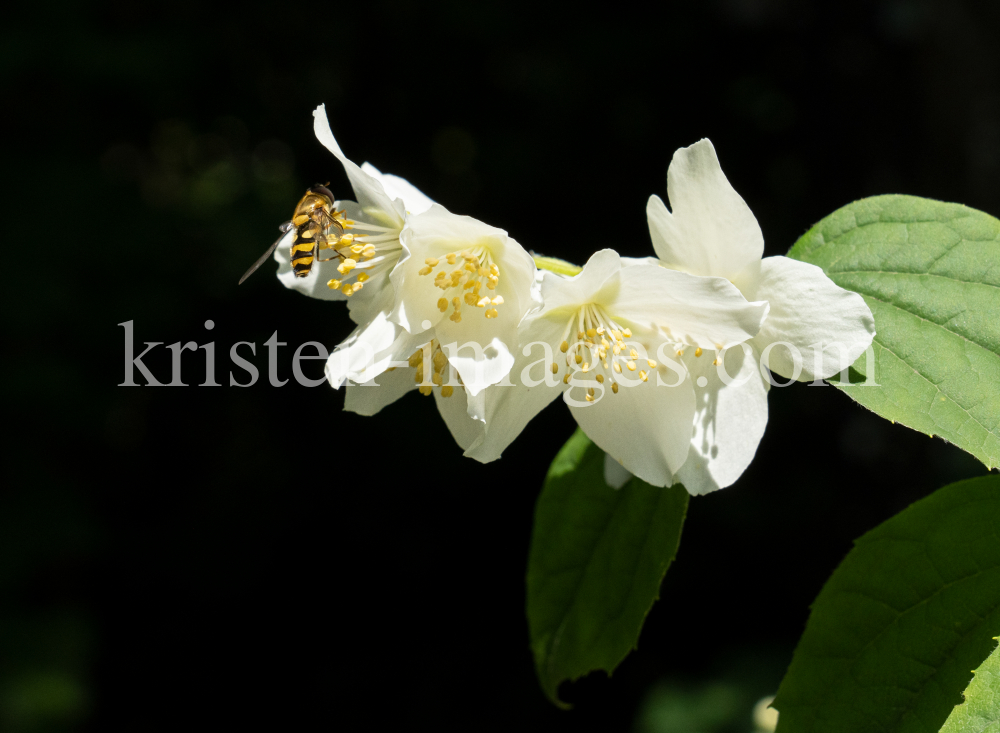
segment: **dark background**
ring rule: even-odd
[[[692,501],[681,548],[635,652],[609,680],[601,673],[563,690],[577,709],[558,712],[539,693],[527,644],[523,581],[534,502],[548,463],[575,425],[557,404],[532,423],[499,463],[483,466],[462,458],[431,404],[414,393],[371,419],[341,412],[343,395],[324,387],[228,387],[229,347],[238,340],[257,343],[256,365],[266,374],[265,340],[338,342],[352,329],[344,308],[284,290],[266,267],[240,288],[237,278],[271,241],[307,184],[325,180],[347,197],[343,169],[313,138],[311,110],[323,101],[346,154],[407,178],[448,208],[505,228],[526,247],[579,262],[604,245],[633,256],[651,254],[643,209],[650,193],[665,194],[665,169],[674,150],[708,135],[728,176],[760,220],[770,254],[783,254],[812,223],[852,200],[879,193],[915,193],[1000,214],[1000,4],[947,1],[815,4],[764,0],[662,4],[658,10],[495,2],[242,5],[228,12],[199,3],[57,2],[6,15],[0,34],[6,245],[2,379],[7,431],[0,498],[0,729],[9,731],[235,729],[256,723],[278,730],[409,727],[420,721],[440,729],[745,730],[753,700],[775,690],[818,590],[856,537],[945,482],[986,472],[983,466],[947,444],[880,420],[831,387],[772,390],[770,423],[753,465],[734,487]],[[142,341],[216,343],[218,388],[204,388],[203,352],[184,355],[186,388],[123,388],[123,323],[130,319]],[[145,362],[167,382],[169,353]],[[278,373],[290,377],[291,349],[283,348]]]

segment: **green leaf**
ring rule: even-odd
[[[813,604],[809,621],[773,705],[780,711],[778,733],[936,733],[960,698],[974,668],[989,655],[1000,626],[1000,477],[988,476],[949,485],[911,506],[863,536],[833,574]]]
[[[1000,733],[1000,648],[996,648],[975,672],[975,676],[964,693],[965,702],[955,708],[941,729],[941,733]]]
[[[938,435],[974,455],[990,468],[1000,465],[1000,227],[998,219],[965,206],[900,195],[871,197],[846,206],[820,221],[795,244],[788,256],[820,266],[839,286],[862,294],[873,313],[876,330],[872,376],[879,387],[836,384],[854,399],[883,417],[931,435]],[[853,366],[865,376],[870,372],[864,355]]]
[[[532,649],[540,682],[547,696],[560,707],[568,707],[558,699],[558,685],[565,680],[574,680],[596,669],[612,672],[635,646],[645,617],[659,595],[660,584],[677,551],[689,496],[681,485],[661,489],[634,478],[617,491],[604,482],[604,453],[578,429],[554,459],[537,503],[527,575],[527,611]]]

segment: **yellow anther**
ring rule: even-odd
[[[583,359],[581,354],[577,353],[574,358],[575,358],[575,362],[578,364],[582,363]]]
[[[492,298],[491,303],[494,305],[500,305],[504,303],[504,300],[502,296],[498,295],[496,297]]]
[[[680,351],[679,349],[676,353],[677,356],[683,356],[684,352],[682,348]]]
[[[464,266],[464,270],[474,273],[477,272],[477,267],[471,262],[467,262]]]
[[[473,261],[478,260],[476,256],[467,251],[460,253],[460,254],[463,259],[467,261]]]
[[[341,281],[336,279],[330,279],[327,284],[330,289],[335,290],[339,289],[341,285]]]
[[[479,266],[477,270],[477,274],[480,276],[486,276],[488,272],[487,268],[483,266]]]
[[[461,303],[458,297],[457,296],[452,298],[452,306],[453,304],[454,308],[459,309],[461,304]]]
[[[581,371],[585,373],[589,371],[590,364],[588,362],[584,362],[581,367]]]
[[[564,384],[568,384],[570,380],[571,377],[572,376],[568,373],[564,375],[563,382]]]
[[[602,337],[601,342],[602,348],[606,349],[610,347],[610,344],[606,339]]]
[[[593,397],[595,394],[595,389],[591,387],[592,388],[588,388],[587,392],[589,396]]]
[[[586,334],[582,331],[578,331],[577,334],[577,339],[582,339],[584,338]]]
[[[464,299],[465,303],[472,306],[478,306],[478,301],[474,293],[469,292],[464,295]]]
[[[449,265],[454,265],[456,261],[456,257],[455,253],[450,253],[446,255],[446,260]]]
[[[472,303],[480,307],[485,307],[491,303],[490,297],[484,297],[477,301],[474,294],[470,293],[469,295],[472,299]]]
[[[596,374],[596,379],[598,383],[603,383],[604,381],[604,376],[601,374]]]
[[[630,329],[626,327],[623,331],[623,335],[628,338],[632,337],[632,333]]]
[[[498,317],[498,313],[497,309],[493,308],[494,309],[488,309],[485,314],[486,318],[494,318]]]
[[[338,245],[341,247],[345,247],[350,246],[353,242],[355,235],[349,233],[343,235],[339,240]]]
[[[605,359],[607,354],[607,349],[603,346],[598,349],[598,354],[600,359],[604,360]]]
[[[443,383],[443,379],[440,373],[435,372],[431,377],[432,383],[437,386],[441,386]]]
[[[437,258],[429,257],[425,259],[425,265],[432,267],[435,267],[439,264],[439,260]]]
[[[352,296],[355,288],[351,284],[347,284],[342,287],[341,292],[347,297]]]
[[[647,359],[647,363],[650,368],[656,368],[657,364],[656,360]]]
[[[493,263],[491,263],[489,269],[491,274],[495,276],[499,276],[499,268],[497,264]]]
[[[713,365],[716,366],[720,365],[718,364],[720,363],[718,358],[717,358],[713,361]]]
[[[363,281],[359,281],[354,283],[353,290],[355,293],[359,291],[363,288]]]
[[[613,394],[617,394],[619,390],[618,384],[616,383],[612,383],[612,387],[611,387]]]
[[[567,352],[569,348],[569,343],[565,340],[561,342],[560,347],[559,347],[561,352],[565,353]]]
[[[409,358],[408,363],[410,367],[416,367],[422,363],[422,348],[413,353]]]
[[[361,283],[363,283],[369,280],[369,275],[367,273],[361,272],[357,277],[357,281]]]
[[[390,372],[395,371],[396,367],[390,367],[385,370],[388,372]]]
[[[639,373],[640,379],[644,382],[648,381],[648,376],[646,372],[642,370],[641,369]]]
[[[586,331],[586,336],[592,338],[596,337],[597,333],[596,329],[594,328],[588,328]]]
[[[620,374],[622,371],[620,363],[616,361],[613,366],[615,372]]]
[[[589,394],[584,395],[587,402],[594,402],[594,398],[593,395]]]
[[[454,388],[448,385],[442,387],[440,392],[441,396],[446,398],[451,396],[453,394]]]
[[[635,371],[636,369],[636,365],[634,361],[629,360],[626,363],[627,368],[631,371]]]
[[[459,311],[455,311],[448,319],[454,322],[458,324],[461,320],[461,315]]]
[[[361,255],[367,259],[371,259],[375,257],[376,251],[375,246],[371,244],[367,244],[364,248]]]
[[[442,371],[447,364],[447,358],[442,351],[438,351],[433,355],[432,362],[434,367],[438,372]]]
[[[422,386],[417,389],[423,395],[428,396],[432,394],[432,386]]]
[[[598,335],[602,335],[606,332],[603,326],[598,326],[597,330],[596,328],[596,332]]]
[[[622,333],[616,329],[615,329],[611,331],[612,338],[613,337],[616,341],[620,341],[622,337]]]
[[[638,353],[634,348],[629,351],[630,356],[633,360],[638,358]]]
[[[701,356],[703,352],[701,348],[700,347],[696,348],[695,353],[694,352],[695,357],[699,357]]]
[[[551,366],[551,372],[554,374],[558,373],[559,369],[558,365],[554,362]]]
[[[487,287],[491,290],[495,290],[498,283],[498,278],[491,275],[487,281]]]
[[[423,266],[418,272],[419,275],[423,276],[429,274],[434,269],[429,266]]]
[[[361,243],[357,243],[350,247],[351,251],[355,254],[359,254],[363,252],[365,245]]]
[[[445,298],[440,298],[437,303],[437,308],[438,306],[439,311],[444,312],[448,309],[448,300]]]
[[[338,271],[343,275],[345,275],[351,271],[356,266],[357,262],[354,259],[348,258],[338,265]]]

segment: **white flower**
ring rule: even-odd
[[[434,203],[405,179],[383,173],[368,163],[358,166],[344,155],[330,128],[324,104],[314,110],[314,131],[318,140],[341,161],[358,201],[338,200],[335,205],[345,230],[344,235],[335,246],[341,257],[335,257],[325,262],[315,260],[312,273],[303,278],[295,277],[291,269],[287,246],[278,246],[274,256],[279,265],[278,277],[285,286],[315,298],[330,300],[350,299],[348,305],[353,320],[360,324],[370,323],[380,312],[390,310],[393,303],[393,291],[388,276],[404,252],[399,237],[404,227],[407,213],[416,214],[427,210]],[[294,234],[294,230],[288,232],[282,245],[290,244]],[[328,251],[320,251],[320,258],[332,257]]]
[[[754,215],[724,175],[711,141],[704,139],[675,153],[667,173],[667,192],[673,212],[655,195],[648,200],[647,215],[653,245],[661,266],[697,275],[723,277],[734,283],[748,300],[767,301],[771,309],[759,332],[748,343],[748,350],[734,349],[725,355],[725,371],[734,379],[730,385],[711,364],[684,357],[696,386],[697,403],[691,454],[676,476],[692,494],[704,494],[732,484],[750,464],[766,425],[768,380],[760,363],[762,354],[772,371],[786,378],[808,381],[830,377],[853,363],[870,346],[874,333],[874,318],[861,296],[836,286],[819,267],[780,256],[763,259],[763,236]],[[794,352],[783,343],[795,347],[802,360],[793,358]]]
[[[455,215],[435,203],[419,214],[407,213],[398,237],[401,249],[385,287],[390,296],[379,300],[379,309],[330,355],[325,371],[335,389],[348,382],[345,409],[371,415],[414,388],[426,395],[434,394],[440,410],[457,442],[465,449],[482,433],[482,423],[467,414],[467,394],[473,396],[505,378],[513,363],[518,334],[517,326],[526,313],[540,305],[534,262],[525,250],[504,231],[466,216]],[[406,197],[405,182],[396,178],[394,182]]]
[[[709,352],[740,343],[756,334],[768,310],[765,303],[749,303],[727,279],[712,277],[698,277],[652,265],[623,266],[618,253],[604,249],[592,256],[579,275],[567,279],[546,271],[541,284],[544,306],[528,315],[520,325],[520,348],[510,375],[514,385],[499,384],[470,399],[469,413],[483,421],[483,434],[465,452],[483,463],[497,458],[536,414],[561,393],[585,434],[632,472],[656,486],[670,485],[688,455],[695,409],[695,392],[678,357],[684,353],[711,363]]]
[[[395,305],[388,318],[422,343],[433,339],[444,345],[449,363],[456,369],[466,389],[473,395],[505,378],[513,363],[518,325],[527,312],[540,305],[534,262],[528,253],[504,231],[466,216],[458,216],[435,204],[424,213],[410,218],[400,237],[406,252],[390,276],[395,289]]]

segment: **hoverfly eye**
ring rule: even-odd
[[[315,193],[322,195],[326,197],[332,202],[335,200],[334,196],[330,190],[324,185],[316,184],[310,190]]]

